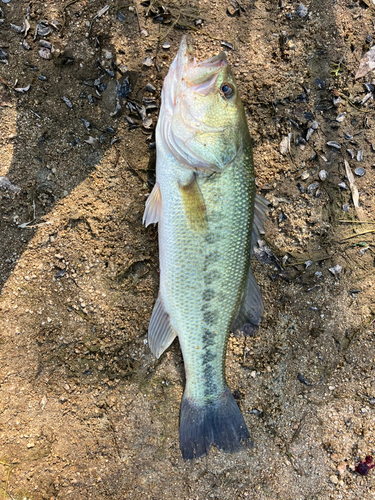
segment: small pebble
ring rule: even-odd
[[[312,194],[314,190],[316,190],[319,186],[320,185],[316,182],[314,182],[310,184],[307,188],[307,192],[308,194]]]
[[[321,170],[318,175],[319,175],[320,180],[323,181],[327,179],[327,175],[328,175],[326,171],[325,170]]]
[[[343,122],[346,116],[346,112],[342,113],[340,113],[336,118],[335,120],[340,123]]]
[[[346,470],[346,464],[345,462],[341,462],[337,467],[337,470],[340,476],[343,476],[345,474]]]
[[[118,15],[117,17],[120,22],[123,22],[126,18],[126,16],[120,11],[119,10]]]
[[[368,100],[373,98],[372,93],[373,92],[368,92],[370,93],[367,93],[365,97],[362,100],[360,104],[363,106]]]
[[[146,57],[142,60],[142,64],[147,67],[151,67],[153,63],[153,61],[151,57],[148,56]]]
[[[314,84],[315,82],[316,87],[321,90],[324,90],[326,88],[326,84],[325,81],[319,78],[316,78]]]
[[[359,150],[357,153],[357,157],[356,158],[358,162],[364,161],[363,160],[363,150]]]
[[[310,175],[309,172],[305,171],[301,174],[301,176],[300,177],[302,181],[306,180]]]
[[[355,174],[360,177],[364,176],[366,174],[366,170],[365,169],[361,167],[357,167],[354,171]]]
[[[343,267],[337,264],[337,265],[333,266],[335,267],[329,268],[329,270],[333,276],[338,276],[341,272]],[[330,390],[332,389],[330,388],[329,388]]]
[[[314,133],[314,129],[313,128],[309,128],[306,135],[306,141],[310,141],[309,140],[313,134]]]
[[[336,475],[332,475],[330,476],[330,480],[333,484],[337,485],[339,481],[338,477]]]
[[[342,208],[344,212],[347,212],[345,213],[349,212],[349,208],[348,204],[345,203]]]
[[[319,125],[317,121],[315,119],[312,123],[311,128],[315,130],[317,130],[319,127]]]
[[[73,107],[73,105],[70,100],[66,97],[63,97],[61,98],[64,103],[68,106],[68,108],[72,109]]]
[[[156,88],[151,83],[147,83],[145,87],[146,91],[154,93],[156,90]]]
[[[162,46],[162,48],[166,50],[170,48],[170,43],[168,42],[164,42]]]
[[[301,4],[297,7],[296,11],[297,15],[302,18],[305,18],[308,14],[308,9],[304,4]]]
[[[41,47],[38,52],[39,56],[44,59],[49,60],[51,57],[51,50],[47,48],[43,47]]]

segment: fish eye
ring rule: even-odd
[[[227,99],[231,97],[234,93],[234,90],[232,85],[228,83],[224,83],[223,85],[222,83],[220,90],[222,95]]]

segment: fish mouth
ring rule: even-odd
[[[215,80],[220,71],[228,64],[227,61],[225,52],[222,52],[215,56],[201,62],[197,62],[194,55],[194,39],[189,35],[184,35],[181,41],[180,47],[176,57],[177,66],[182,70],[179,76],[181,84],[185,84],[187,86],[193,86],[206,83],[211,80]]]
[[[201,62],[197,62],[195,58],[194,51],[193,38],[189,35],[183,35],[179,49],[167,75],[165,79],[162,92],[163,112],[167,110],[173,114],[173,109],[183,97],[185,92],[188,88],[195,87],[193,90],[202,95],[208,95],[214,86],[221,71],[228,65],[225,52],[222,52],[215,56]]]

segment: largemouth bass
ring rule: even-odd
[[[181,405],[180,424],[180,447],[184,460],[205,455],[213,444],[225,452],[235,452],[248,442],[250,437],[242,415],[227,385],[225,378],[225,361],[227,340],[230,332],[242,328],[245,323],[259,324],[263,309],[262,298],[250,267],[252,242],[259,237],[267,209],[267,201],[255,194],[255,183],[252,160],[252,147],[244,109],[224,52],[203,62],[196,62],[191,38],[185,36],[163,84],[161,109],[156,130],[157,163],[156,170],[156,183],[146,203],[144,224],[158,223],[160,262],[160,290],[150,321],[148,335],[150,349],[156,357],[160,356],[178,335],[183,356],[186,376],[186,385]]]

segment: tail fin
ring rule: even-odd
[[[242,449],[244,445],[251,445],[249,433],[241,413],[228,387],[219,399],[212,403],[204,406],[198,406],[190,399],[184,396],[182,400],[180,419],[180,447],[184,460],[190,460],[207,454],[212,444],[221,450],[225,452],[233,453]]]

